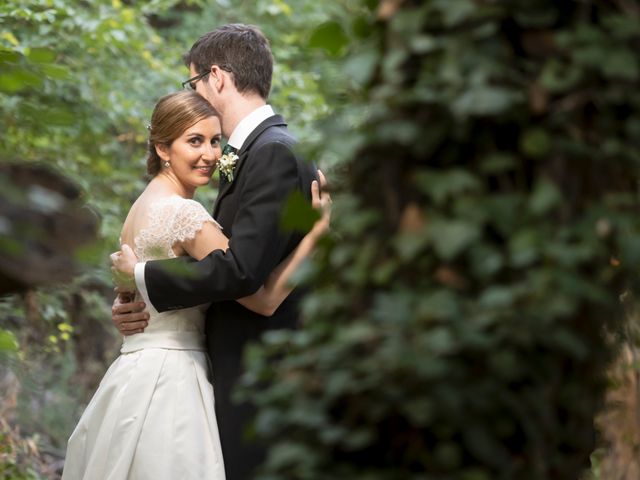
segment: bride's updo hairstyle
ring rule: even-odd
[[[162,160],[156,152],[156,145],[163,145],[170,146],[176,138],[180,137],[184,131],[201,120],[212,116],[216,116],[216,112],[207,100],[194,91],[181,91],[166,95],[157,102],[151,117],[151,124],[147,127],[149,131],[147,167],[147,173],[153,177],[157,175],[162,169]]]

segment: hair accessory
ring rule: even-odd
[[[151,131],[152,128],[150,124],[149,123],[146,127],[148,131]]]
[[[163,165],[164,165],[165,168],[169,168],[170,167],[170,163],[169,161],[165,161]]]

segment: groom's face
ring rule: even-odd
[[[208,75],[195,83],[195,88],[196,92],[202,96],[216,109],[215,94],[215,90],[211,87],[209,82],[212,75]],[[189,69],[190,77],[194,77],[201,73],[196,70],[193,64],[191,64]]]

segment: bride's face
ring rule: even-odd
[[[170,163],[169,172],[188,190],[193,190],[208,183],[218,160],[221,155],[221,126],[217,117],[208,117],[191,126],[175,139],[162,156],[163,160],[167,159]]]

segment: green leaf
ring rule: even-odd
[[[50,49],[46,48],[31,48],[26,55],[29,60],[34,63],[49,63],[53,62],[56,58],[56,52]]]
[[[68,67],[61,65],[49,64],[45,64],[40,66],[41,70],[46,77],[56,80],[63,80],[71,78],[71,73]]]
[[[290,441],[285,442],[283,441],[278,443],[270,449],[266,464],[272,468],[283,468],[295,466],[301,467],[299,466],[309,461],[315,457],[309,452],[308,447],[303,444]]]
[[[457,116],[483,115],[493,115],[501,113],[510,108],[515,104],[523,101],[524,97],[522,93],[508,88],[485,85],[481,85],[470,88],[455,99],[451,107],[453,111]]]
[[[496,248],[485,245],[476,245],[471,251],[471,265],[475,274],[482,277],[486,276],[490,276],[498,272],[504,265],[504,259],[502,253]]]
[[[295,190],[289,197],[285,205],[281,219],[281,227],[286,231],[296,230],[303,232],[307,232],[312,228],[314,224],[320,217],[319,212],[312,207],[310,203],[301,192]]]
[[[441,46],[441,43],[436,37],[428,35],[417,35],[411,39],[411,47],[413,52],[419,54],[423,54],[431,52],[435,50]]]
[[[617,78],[630,81],[637,81],[639,74],[639,66],[637,56],[636,54],[628,49],[608,50],[607,60],[602,65],[603,74],[611,78]]]
[[[441,465],[446,469],[453,469],[458,468],[462,460],[462,448],[453,442],[446,441],[444,442],[438,442],[434,450],[434,456]]]
[[[393,245],[399,257],[404,262],[412,261],[428,243],[430,238],[423,232],[402,232],[395,237]]]
[[[320,25],[313,31],[309,40],[308,45],[311,48],[323,49],[332,56],[339,56],[344,50],[348,43],[348,38],[341,25],[333,20]]]
[[[539,215],[547,213],[551,209],[558,205],[561,202],[562,198],[560,191],[555,184],[547,179],[540,179],[536,184],[533,192],[529,201],[529,207],[533,213]]]
[[[0,352],[4,351],[7,352],[13,352],[18,350],[19,344],[16,338],[12,332],[6,330],[0,329]]]
[[[610,54],[612,54],[600,44],[598,45],[589,45],[576,48],[572,53],[576,64],[581,66],[604,71]]]
[[[504,308],[510,306],[514,301],[516,297],[513,287],[497,286],[492,286],[483,291],[479,299],[480,305],[484,308]]]
[[[454,338],[450,329],[443,327],[435,327],[425,336],[425,340],[422,345],[430,352],[437,355],[450,353],[456,350],[458,346],[457,339]]]
[[[522,137],[520,143],[522,151],[529,156],[538,158],[547,155],[551,148],[551,139],[544,129],[540,128],[533,128],[526,131]]]
[[[10,64],[18,62],[20,60],[21,56],[18,52],[8,50],[4,50],[0,49],[0,66],[4,63]]]
[[[481,165],[481,169],[484,173],[491,174],[496,174],[513,169],[516,165],[516,162],[513,156],[501,153],[492,153],[483,159]]]
[[[514,13],[513,11],[514,18],[521,27],[534,29],[537,28],[547,27],[556,23],[559,15],[559,10],[555,8],[526,8],[524,3],[521,8],[514,8]]]
[[[19,68],[5,73],[0,73],[0,91],[9,92],[16,92],[31,87],[37,87],[41,85],[42,79],[39,75],[27,70]]]
[[[441,289],[427,293],[419,299],[416,315],[426,318],[441,319],[454,318],[460,315],[460,305],[456,295],[449,290]]]
[[[474,242],[480,235],[480,231],[477,225],[467,222],[454,220],[452,221],[441,221],[433,221],[429,226],[429,235],[432,241],[437,254],[443,259],[450,260],[460,253]]]
[[[375,48],[369,48],[350,57],[345,63],[343,69],[344,74],[358,84],[363,85],[369,82],[373,75],[379,60],[379,51]]]
[[[352,22],[352,30],[357,37],[364,38],[369,37],[372,33],[372,25],[370,19],[370,17],[362,15],[355,18]]]
[[[541,86],[552,93],[558,93],[563,92],[572,88],[583,78],[583,70],[575,65],[571,65],[564,62],[560,62],[556,59],[549,59],[542,69],[539,79]]]
[[[448,27],[452,27],[467,20],[479,9],[477,3],[470,0],[456,0],[454,1],[448,1],[444,3],[442,10],[444,25]]]
[[[443,172],[432,170],[424,170],[415,175],[415,183],[423,192],[433,199],[436,204],[441,204],[451,198],[466,192],[477,192],[480,188],[480,183],[476,177],[468,171],[461,169],[450,169]]]
[[[20,44],[19,41],[12,32],[8,31],[4,31],[0,32],[0,39],[6,41],[17,48]]]
[[[64,126],[69,126],[75,124],[76,118],[72,112],[63,108],[52,107],[51,109],[43,110],[40,114],[40,119],[47,124],[51,125]]]
[[[512,264],[517,267],[523,267],[529,265],[537,260],[540,255],[541,246],[540,232],[533,227],[529,227],[513,234],[509,242],[509,251]]]

